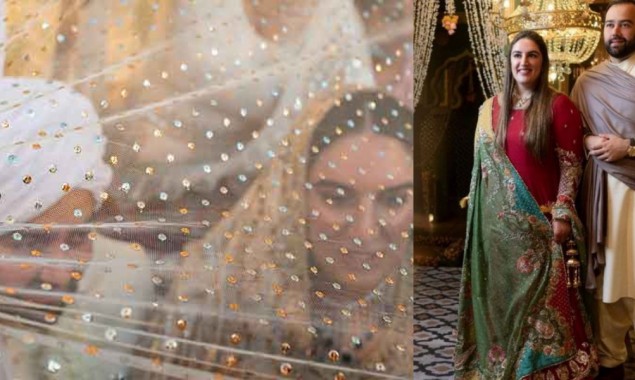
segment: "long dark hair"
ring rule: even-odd
[[[413,142],[413,130],[412,126],[413,114],[410,110],[402,105],[395,99],[380,92],[372,91],[358,91],[346,95],[337,102],[327,112],[313,131],[311,140],[308,167],[310,168],[320,153],[339,138],[355,133],[361,133],[368,129],[374,133],[395,138],[405,144],[409,152],[412,152]]]
[[[511,53],[514,46],[519,40],[528,39],[532,41],[537,45],[542,56],[542,62],[540,74],[529,105],[525,111],[524,144],[536,159],[541,160],[546,154],[552,142],[551,127],[553,117],[552,112],[552,102],[556,92],[549,87],[548,74],[550,65],[547,46],[543,38],[536,32],[529,30],[524,30],[515,35],[509,46],[506,57],[506,73],[504,79],[504,87],[499,99],[501,105],[496,132],[496,141],[501,146],[505,146],[507,131],[513,105],[513,96],[517,85],[512,73],[511,60]]]

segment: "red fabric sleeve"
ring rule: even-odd
[[[583,126],[581,117],[579,112],[575,106],[567,96],[563,95],[559,95],[553,102],[553,127],[556,150],[560,169],[560,176],[557,199],[553,211],[553,217],[557,219],[568,219],[564,212],[564,208],[574,211],[574,202],[580,182],[582,173],[583,149]]]

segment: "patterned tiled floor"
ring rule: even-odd
[[[455,342],[455,327],[457,319],[458,297],[461,268],[451,267],[416,267],[416,276],[414,294],[414,358],[414,380],[442,380],[453,379],[453,354]],[[635,358],[632,357],[627,363],[625,380],[635,380]],[[632,345],[635,349],[635,338],[631,335]]]
[[[415,370],[414,379],[431,379],[440,380],[453,378],[452,358],[455,344],[455,328],[457,317],[459,281],[461,269],[450,267],[433,268],[429,267],[417,267],[416,272],[414,316],[415,320],[414,333],[414,366]]]

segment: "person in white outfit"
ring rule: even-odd
[[[600,379],[622,379],[624,375],[623,363],[627,360],[626,333],[635,326],[635,220],[633,211],[635,207],[635,103],[632,95],[635,90],[635,0],[619,0],[610,2],[605,18],[604,27],[604,43],[610,59],[588,70],[576,81],[571,97],[582,113],[588,131],[584,143],[590,157],[585,170],[581,196],[587,231],[589,252],[596,257],[595,273],[589,273],[590,287],[597,285],[596,298],[596,334],[600,364]]]

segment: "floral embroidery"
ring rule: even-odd
[[[567,379],[571,378],[569,369],[568,368],[563,366],[563,367],[556,368],[556,374],[558,379]]]
[[[504,351],[500,345],[493,345],[489,351],[487,356],[491,366],[495,366],[500,363],[504,361],[506,356]]]
[[[573,151],[557,148],[556,150],[560,167],[560,177],[557,201],[553,208],[553,214],[554,219],[561,219],[568,220],[567,210],[574,211],[575,207],[574,202],[578,189],[583,170],[582,167],[581,157],[577,156]]]
[[[541,255],[536,252],[532,249],[529,249],[522,255],[517,259],[516,265],[516,269],[521,273],[529,273],[539,269],[543,261]]]
[[[539,320],[537,320],[535,326],[535,327],[541,339],[549,340],[553,338],[555,334],[555,329],[553,325],[553,324]],[[549,351],[551,352],[551,346],[546,346],[549,347]]]

